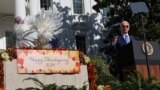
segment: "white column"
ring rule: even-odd
[[[1,24],[0,29],[0,49],[6,49],[6,40],[5,32],[4,28],[6,27],[3,27],[3,23],[0,23]]]
[[[41,0],[30,0],[29,3],[30,9],[30,13],[31,15],[35,15],[38,14],[39,8],[40,3],[39,5],[40,1]]]
[[[38,7],[38,14],[41,10],[41,5],[40,0],[38,0],[38,5],[37,3]]]
[[[22,19],[22,20],[26,17],[26,13],[25,4],[26,3],[25,0],[15,0],[15,17],[21,17]]]

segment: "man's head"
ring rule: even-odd
[[[129,32],[130,26],[128,21],[122,21],[120,25],[121,28],[121,32],[124,33],[124,34]]]

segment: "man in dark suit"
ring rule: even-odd
[[[116,57],[117,73],[119,80],[124,81],[124,71],[123,73],[124,68],[128,67],[128,66],[132,65],[134,60],[133,61],[133,56],[132,43],[133,37],[128,34],[129,30],[130,30],[130,26],[128,21],[122,21],[120,25],[121,31],[121,33],[113,37],[112,42],[112,47],[115,52]]]

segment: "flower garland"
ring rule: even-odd
[[[4,90],[4,76],[3,65],[3,61],[7,61],[10,60],[10,61],[16,58],[16,53],[14,48],[8,48],[5,50],[0,50],[0,90]]]
[[[4,62],[0,61],[0,90],[2,89],[3,90],[4,86],[4,76],[3,67],[3,63]]]
[[[0,53],[0,60],[5,61],[9,61],[7,60],[11,61],[17,58],[17,56],[16,49],[18,48],[8,48],[5,50],[1,50]],[[19,48],[17,49],[22,49],[35,50],[58,50],[59,51],[66,50],[68,49],[62,48],[54,48],[56,49],[52,48],[54,49],[42,48],[35,48],[21,47],[23,48]]]
[[[104,85],[99,85],[97,84],[97,80],[98,76],[96,75],[98,75],[97,71],[96,66],[93,62],[94,60],[93,59],[95,58],[92,58],[92,61],[91,58],[82,52],[80,52],[80,57],[81,63],[87,65],[88,74],[88,78],[90,87],[91,90],[112,90],[110,83],[108,82]]]
[[[97,74],[94,66],[91,62],[90,64],[87,64],[88,74],[89,81],[91,90],[97,90],[97,86],[96,82],[97,78],[96,80],[97,77]]]
[[[16,52],[15,48],[8,48],[5,50],[1,50],[0,53],[0,59],[4,61],[10,60],[10,61],[14,59],[16,59]]]
[[[97,90],[97,86],[96,82],[97,78],[96,80],[97,76],[97,75],[95,67],[92,63],[89,56],[88,56],[82,52],[80,52],[80,59],[81,63],[87,65],[88,77],[89,83],[91,90]]]

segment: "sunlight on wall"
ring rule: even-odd
[[[100,35],[94,35],[93,38],[94,36],[94,40],[99,40],[101,38]]]

